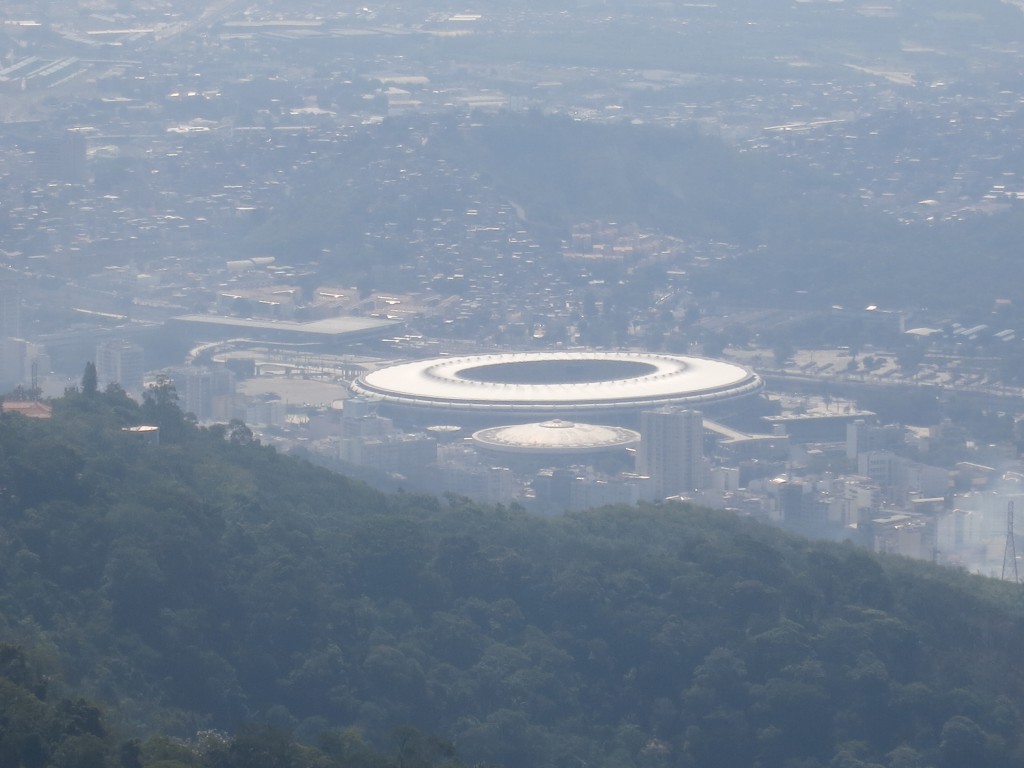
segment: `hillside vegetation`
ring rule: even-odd
[[[54,402],[52,420],[0,417],[0,642],[0,746],[27,766],[174,766],[427,765],[456,760],[521,768],[596,766],[1009,766],[1021,764],[1021,670],[1015,659],[1022,628],[1020,593],[1009,585],[901,561],[881,560],[851,547],[810,543],[733,516],[675,505],[609,509],[551,519],[530,517],[518,509],[403,494],[386,495],[256,444],[243,424],[202,430],[179,413],[171,389],[163,386],[139,407],[118,391],[74,393]],[[57,754],[68,733],[92,743],[94,760]],[[161,425],[161,445],[144,445],[121,427],[141,423]],[[56,724],[32,742],[22,708]]]

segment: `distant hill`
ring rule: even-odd
[[[1007,283],[1024,278],[1016,250],[1022,207],[940,221],[901,221],[859,199],[861,179],[828,173],[764,152],[748,152],[695,129],[580,122],[528,112],[482,116],[471,126],[446,118],[431,122],[416,118],[394,118],[386,127],[351,140],[351,151],[323,160],[288,207],[251,232],[247,242],[261,251],[322,260],[322,275],[392,287],[415,277],[425,246],[415,234],[474,207],[515,206],[525,219],[517,223],[549,252],[556,251],[575,223],[613,220],[699,242],[720,241],[737,246],[737,257],[711,264],[693,276],[693,290],[735,302],[763,306],[789,306],[796,291],[815,297],[819,306],[870,304],[892,306],[990,307],[995,299],[1005,297]],[[366,222],[387,223],[394,234],[384,239],[366,236]],[[456,242],[466,234],[463,229],[431,236]],[[416,173],[399,171],[406,164]]]
[[[1024,673],[1016,662],[1024,612],[1018,588],[902,560],[880,559],[856,548],[807,542],[728,514],[676,505],[608,509],[556,518],[532,518],[516,507],[485,507],[462,499],[381,493],[255,444],[243,424],[201,430],[179,414],[172,391],[164,387],[139,408],[120,393],[75,393],[54,402],[51,421],[0,416],[0,641],[23,650],[54,692],[105,701],[110,727],[128,735],[193,736],[197,730],[266,724],[338,751],[340,734],[358,732],[387,751],[396,733],[435,734],[463,761],[523,768],[538,766],[986,766],[1021,765]],[[141,422],[161,426],[161,445],[144,445],[120,428]],[[246,762],[236,749],[234,766],[293,765],[289,762]],[[245,731],[250,746],[270,739],[269,732]],[[161,765],[151,749],[134,765]],[[428,762],[447,759],[438,741]]]
[[[563,238],[572,224],[594,220],[630,222],[682,236],[752,242],[780,211],[790,210],[793,196],[810,194],[827,182],[814,174],[765,155],[747,155],[694,128],[666,129],[644,126],[581,122],[534,113],[483,115],[471,126],[448,118],[429,123],[413,118],[395,118],[378,134],[369,134],[353,141],[352,151],[325,161],[296,205],[250,235],[253,241],[285,248],[309,241],[337,243],[358,220],[394,220],[399,234],[416,228],[416,216],[429,218],[479,203],[480,194],[488,200],[515,201],[525,213],[525,225],[542,236],[549,231]],[[446,170],[380,185],[381,168],[394,165],[392,141],[403,140],[402,155],[409,167]]]

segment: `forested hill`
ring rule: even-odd
[[[4,765],[239,768],[372,765],[421,766],[456,760],[521,768],[711,766],[1018,766],[1024,763],[1021,739],[1021,595],[1008,585],[871,555],[851,547],[809,543],[729,515],[680,506],[609,509],[554,519],[533,518],[519,510],[403,494],[386,495],[255,444],[242,424],[203,430],[182,417],[166,387],[139,408],[120,393],[74,393],[53,403],[53,419],[0,418],[0,640],[9,646],[0,655],[0,755]],[[206,728],[233,732],[246,723],[244,745],[175,746],[153,734],[190,738]],[[96,748],[69,756],[46,740],[70,732]],[[161,445],[144,445],[122,426],[159,423]],[[44,713],[53,727],[32,742],[29,711]],[[95,729],[143,739],[119,750]],[[102,702],[103,723],[76,696]],[[357,733],[382,753],[354,748]],[[287,733],[324,751],[300,750]]]

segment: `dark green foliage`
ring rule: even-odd
[[[1024,614],[1010,586],[896,560],[881,560],[849,546],[811,544],[732,516],[681,506],[617,508],[553,519],[528,517],[521,509],[403,494],[387,496],[254,443],[240,424],[208,431],[183,418],[170,390],[156,392],[139,408],[116,392],[74,393],[55,403],[52,421],[0,418],[0,639],[45,650],[46,676],[26,652],[0,645],[0,764],[141,768],[291,768],[295,766],[425,768],[459,760],[507,766],[642,766],[1011,765],[1020,753],[1022,673],[1015,661]],[[207,734],[195,743],[153,740],[116,743],[114,727],[195,739],[198,728],[240,729],[234,737]],[[121,427],[156,420],[174,438],[143,446]],[[53,687],[76,694],[51,705],[45,697]],[[112,726],[80,694],[104,701]]]
[[[0,675],[0,765],[10,768],[300,768],[459,768],[451,744],[409,728],[398,731],[390,754],[380,753],[362,743],[357,735],[324,734],[324,751],[298,743],[290,733],[264,725],[245,725],[232,738],[216,732],[199,733],[192,743],[160,737],[118,742],[108,733],[100,709],[82,698],[64,699],[52,704],[7,677]],[[25,657],[18,651],[4,647],[3,654],[8,660],[20,655],[17,668]]]
[[[87,397],[94,397],[97,392],[98,383],[95,363],[91,361],[86,363],[82,379],[81,386],[82,393]]]

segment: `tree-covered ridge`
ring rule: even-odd
[[[47,680],[29,655],[14,646],[0,645],[0,765],[9,768],[300,768],[459,768],[451,744],[409,728],[395,729],[390,735],[390,748],[385,754],[368,746],[356,730],[339,730],[321,734],[321,748],[298,743],[292,735],[267,725],[245,725],[232,735],[214,731],[199,732],[188,742],[157,735],[144,739],[119,740],[107,725],[101,707],[81,697],[53,700],[47,696]]]
[[[405,494],[386,495],[253,443],[243,425],[201,430],[182,416],[165,388],[138,407],[120,393],[75,393],[55,402],[52,421],[0,417],[0,640],[25,648],[46,662],[53,686],[106,702],[112,723],[129,735],[193,736],[198,731],[267,723],[325,748],[354,729],[385,751],[395,727],[414,728],[454,744],[461,760],[512,766],[636,766],[1020,765],[1022,674],[1013,659],[1023,617],[1018,594],[1007,585],[901,561],[881,560],[851,547],[809,543],[727,514],[674,505],[608,509],[554,519],[529,517],[522,510]],[[161,445],[146,445],[120,428],[141,423],[161,424]]]

